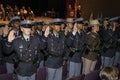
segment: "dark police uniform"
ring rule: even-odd
[[[41,40],[44,35],[43,34],[42,28],[44,23],[42,20],[36,20],[33,24],[33,26],[37,29],[35,31],[34,35],[38,36],[40,39]],[[43,67],[44,65],[44,55],[46,54],[43,53],[44,51],[45,50],[41,51],[40,61],[39,68],[39,69]],[[39,30],[36,28],[40,27],[41,27],[41,30]]]
[[[43,45],[46,45],[48,54],[48,57],[46,61],[47,73],[47,80],[62,80],[62,69],[63,59],[65,52],[65,36],[59,33],[60,34],[56,35],[52,32],[53,33],[50,33],[48,37],[44,37],[43,41],[45,44]],[[51,24],[56,25],[60,25],[61,24],[61,20],[57,19],[54,19],[51,23]]]
[[[68,38],[67,41],[67,45],[69,49],[70,53],[69,54],[70,59],[69,68],[69,77],[77,76],[80,75],[81,71],[81,67],[82,63],[81,60],[82,54],[83,42],[84,38],[84,34],[83,30],[79,30],[81,31],[78,31],[75,35],[74,32],[71,32],[71,33]],[[79,18],[75,20],[74,23],[81,24],[83,24],[83,19],[81,18]]]
[[[115,22],[119,25],[116,25],[116,29],[115,29],[114,33],[113,37],[114,36],[113,38],[115,39],[116,45],[115,43],[116,47],[116,50],[114,60],[114,66],[118,66],[116,65],[120,64],[120,24],[119,26],[120,22],[119,24],[120,17],[113,17],[115,18],[111,18],[110,21]]]
[[[35,73],[36,73],[39,61],[40,51],[40,41],[38,37],[33,35],[29,37],[31,38],[27,40],[24,40],[26,39],[22,36],[24,35],[21,35],[17,37],[10,43],[11,42],[6,42],[6,46],[5,48],[6,54],[10,54],[10,52],[15,51],[17,56],[18,64],[18,65],[16,69],[16,73],[18,74],[18,80],[35,80]],[[23,21],[19,24],[23,27],[26,28],[31,28],[32,26],[31,24],[33,23],[30,21]]]
[[[12,51],[11,54],[7,55],[5,55],[6,64],[7,72],[8,73],[14,73],[14,66],[16,57],[15,52],[16,51]],[[14,24],[16,22],[20,22],[20,17],[16,16],[12,18],[11,19],[9,23],[9,27],[14,27],[13,23]],[[20,31],[18,30],[17,32],[16,30],[14,34],[16,38],[18,36],[20,35]],[[6,35],[6,39],[3,40],[7,40],[7,36]],[[11,30],[10,29],[10,31],[11,31]]]
[[[116,32],[112,31],[112,29],[110,25],[106,27],[108,28],[107,29],[103,27],[104,28],[100,30],[100,34],[102,41],[102,48],[101,57],[101,61],[102,65],[101,63],[101,68],[109,66],[112,66],[114,62],[114,58],[116,50],[116,45],[115,41],[116,43],[115,39],[115,35],[114,37],[115,33]],[[112,19],[108,21],[114,21],[114,19],[112,20]]]

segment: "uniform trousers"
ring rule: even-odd
[[[95,61],[85,58],[82,57],[83,65],[82,73],[86,75],[87,74],[93,71],[94,71],[97,61],[96,59]]]
[[[44,60],[40,61],[39,65],[39,69],[44,67]]]
[[[62,80],[62,67],[56,69],[54,68],[48,68],[47,66],[46,70],[47,68],[47,76],[46,80]]]
[[[15,64],[11,63],[6,62],[6,65],[7,73],[14,73],[14,65]]]
[[[31,75],[33,76],[25,76],[17,75],[18,79],[19,80],[35,80],[35,78],[36,74]]]
[[[69,63],[69,68],[68,66],[69,70],[68,69],[69,72],[68,77],[70,78],[75,76],[79,76],[81,73],[81,61],[80,63],[76,63],[71,61]]]
[[[101,68],[113,66],[114,61],[114,57],[110,58],[112,57],[109,57],[101,56]]]
[[[114,62],[115,67],[117,64],[120,64],[120,52],[117,51],[115,55]]]

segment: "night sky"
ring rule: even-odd
[[[96,17],[98,13],[99,14],[102,13],[104,17],[107,16],[113,17],[115,16],[119,16],[120,14],[120,0],[79,0],[79,4],[81,4],[82,8],[82,15],[87,18],[90,14],[90,12],[94,12],[94,14]],[[37,16],[38,15],[42,15],[43,12],[44,14],[44,12],[52,9],[53,7],[55,10],[55,11],[59,12],[60,16],[58,17],[64,17],[65,15],[66,7],[65,3],[66,5],[66,1],[64,0],[0,0],[0,2],[4,4],[8,4],[13,5],[11,6],[18,5],[20,7],[24,5],[27,7],[27,6],[31,6],[31,7]]]

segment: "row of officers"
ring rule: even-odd
[[[18,80],[35,80],[35,77],[37,72],[41,67],[45,66],[47,70],[47,76],[46,80],[62,80],[62,74],[63,64],[67,64],[68,73],[68,77],[78,76],[81,74],[87,74],[94,70],[97,62],[98,58],[101,59],[101,68],[120,64],[120,36],[119,17],[111,18],[112,19],[106,18],[105,17],[101,23],[98,19],[92,20],[89,23],[82,18],[79,18],[75,19],[69,18],[65,21],[61,19],[54,19],[50,22],[45,24],[42,20],[38,20],[34,22],[27,20],[22,21],[19,17],[15,16],[9,21],[9,25],[0,24],[0,57],[1,65],[5,61],[8,74],[9,73],[16,73],[18,78]]]

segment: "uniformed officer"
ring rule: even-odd
[[[102,45],[101,60],[101,68],[106,67],[112,66],[114,63],[114,58],[116,50],[116,39],[114,35],[115,35],[115,28],[116,26],[113,27],[112,24],[113,26],[113,21],[117,21],[113,19],[115,18],[113,18],[107,21],[110,21],[110,24],[106,23],[108,22],[104,22],[103,29],[99,30],[101,31],[99,32],[102,40]]]
[[[91,72],[92,70],[93,72],[97,61],[99,48],[100,41],[98,32],[99,30],[99,25],[100,25],[98,21],[99,20],[92,20],[90,23],[90,24],[92,27],[92,31],[86,34],[86,36],[84,40],[85,48],[83,52],[83,58],[82,56],[83,66],[83,74],[86,74]]]
[[[83,23],[83,31],[86,33],[90,31],[88,29],[89,25],[89,24],[87,20],[84,20]]]
[[[19,24],[20,23],[20,18],[18,16],[13,17],[10,21],[8,26],[11,27],[11,30],[6,30],[6,32],[5,31],[3,35],[4,35],[4,38],[6,37],[7,38],[8,35],[9,34],[9,31],[13,30],[14,31],[14,34],[16,38],[18,36],[20,35]],[[14,73],[14,63],[15,63],[15,58],[17,58],[15,57],[15,54],[14,54],[15,52],[14,51],[10,55],[5,55],[5,60],[6,60],[6,68],[7,68],[7,73]],[[7,40],[7,39],[4,39],[4,40]],[[6,28],[7,28],[7,27]],[[8,32],[7,31],[8,31]],[[8,34],[7,33],[8,33]]]
[[[82,63],[81,59],[82,55],[82,50],[84,37],[83,26],[83,18],[79,18],[74,21],[74,26],[73,30],[69,36],[67,40],[67,45],[69,49],[70,53],[69,54],[70,59],[69,60],[69,66],[68,64],[69,68],[69,74],[68,75],[69,77],[78,76],[81,74],[81,69],[82,65],[81,67]]]
[[[32,30],[32,34],[37,36],[41,39],[44,35],[43,34],[44,32],[42,30],[44,23],[42,20],[36,20],[33,24]],[[43,68],[44,64],[44,53],[42,53],[40,57],[41,57],[40,60],[39,69],[42,68]],[[34,29],[34,30],[33,31],[33,29]]]
[[[65,34],[66,38],[72,31],[73,27],[73,18],[68,18],[67,17],[66,22]]]
[[[34,30],[35,33],[34,34],[38,35],[40,37],[44,36],[43,35],[42,29],[44,24],[44,21],[40,20],[37,20],[33,23],[33,27],[35,31]]]
[[[117,42],[117,48],[115,56],[114,65],[120,65],[120,25],[116,28],[116,32]]]
[[[10,54],[13,51],[15,51],[17,56],[18,64],[17,69],[16,67],[16,71],[18,78],[18,80],[35,80],[36,70],[37,72],[37,67],[39,63],[40,46],[40,42],[38,37],[33,35],[29,35],[31,34],[32,23],[33,22],[28,20],[26,21],[22,21],[20,22],[20,26],[22,33],[20,36],[16,37],[15,38],[14,32],[15,32],[14,30],[10,31],[10,34],[8,36],[8,42],[7,40],[5,47],[6,45],[5,50],[6,54]]]
[[[120,40],[119,41],[120,37],[120,31],[119,33],[120,29],[119,25],[120,27],[119,22],[120,17],[113,17],[115,18],[111,18],[110,20],[112,23],[112,25],[111,25],[113,29],[113,36],[115,37],[111,37],[114,39],[116,47],[115,45],[115,49],[116,48],[115,52],[114,63],[113,62],[114,66],[118,66],[116,65],[120,64],[120,58],[119,60],[120,56],[120,48],[119,50],[120,44],[119,46]]]
[[[63,59],[65,52],[65,36],[61,34],[60,35],[60,31],[61,19],[53,19],[52,23],[51,21],[53,31],[50,33],[50,28],[49,26],[47,27],[44,35],[45,35],[45,37],[43,41],[46,45],[47,50],[48,54],[48,57],[46,61],[47,75],[47,79],[45,80],[62,80],[62,69]]]

